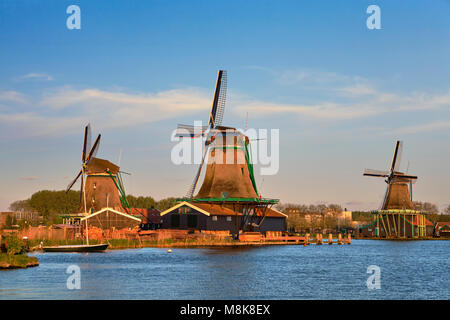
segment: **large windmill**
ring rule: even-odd
[[[74,179],[67,187],[66,192],[68,192],[78,180],[81,176],[80,211],[86,214],[90,212],[96,212],[104,208],[111,208],[120,211],[126,211],[129,206],[126,200],[119,167],[107,160],[96,158],[100,143],[101,134],[98,135],[93,145],[91,147],[91,129],[89,123],[85,128],[84,133],[81,162],[81,166],[80,170]]]
[[[415,210],[414,204],[412,200],[412,184],[416,182],[419,177],[405,173],[400,171],[400,165],[403,145],[402,141],[397,141],[389,170],[385,171],[368,169],[365,169],[363,175],[366,176],[384,178],[387,185],[386,191],[381,205],[381,209],[372,212],[375,216],[376,232],[376,236],[381,236],[382,234],[386,237],[404,237],[409,236],[413,237],[417,235],[422,236],[424,233],[426,220],[420,211]]]
[[[175,136],[182,138],[205,139],[201,162],[191,185],[184,200],[195,202],[219,203],[243,215],[241,230],[246,226],[254,224],[254,216],[256,211],[265,212],[268,207],[278,201],[274,199],[261,199],[257,189],[253,171],[253,165],[250,158],[249,139],[245,134],[235,128],[222,126],[226,98],[227,84],[227,73],[223,70],[219,70],[211,109],[208,120],[208,126],[198,127],[187,125],[178,125]],[[194,195],[207,155],[209,155],[203,182],[197,194]]]

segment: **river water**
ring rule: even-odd
[[[216,249],[175,249],[169,254],[167,249],[153,248],[118,250],[110,250],[104,253],[35,253],[41,263],[39,267],[27,269],[0,271],[0,299],[218,299],[450,299],[450,264],[449,259],[450,241],[395,241],[353,240],[351,245],[270,246],[264,247]],[[80,269],[81,289],[68,290],[67,285],[67,267],[77,265]],[[371,275],[366,270],[371,264],[380,267],[380,289],[368,289],[366,282]]]

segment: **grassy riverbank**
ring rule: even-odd
[[[4,253],[0,253],[0,269],[7,269],[24,268],[38,266],[39,264],[38,259],[35,257],[30,257],[24,254],[14,255],[12,255]]]
[[[109,245],[108,249],[126,249],[131,248],[154,247],[193,247],[216,246],[224,246],[243,245],[239,241],[229,240],[230,239],[216,240],[201,240],[193,239],[181,240],[167,239],[159,241],[155,240],[125,239],[112,239],[103,241],[95,240],[90,240],[88,244],[93,244],[108,243]],[[85,244],[85,242],[80,240],[43,240],[42,242],[44,246],[73,245]],[[30,248],[37,251],[41,240],[30,240]]]
[[[159,248],[190,248],[213,247],[232,247],[255,246],[280,245],[294,245],[294,242],[273,241],[269,242],[245,242],[228,239],[188,239],[184,240],[172,239],[159,240],[125,239],[111,239],[102,241],[96,240],[90,240],[88,244],[93,244],[108,243],[109,245],[108,249],[126,249],[150,247]],[[43,245],[46,246],[71,245],[76,245],[85,244],[85,242],[78,240],[43,240]],[[30,240],[30,247],[32,251],[39,250],[39,245],[42,240]]]

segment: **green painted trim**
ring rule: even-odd
[[[118,174],[117,177],[117,183],[115,177],[113,176],[109,170],[107,170],[107,172],[113,181],[120,194],[120,200],[123,208],[127,208],[131,210],[130,206],[127,200],[124,192],[121,188],[122,183],[120,178]]]
[[[374,225],[375,224],[381,219],[379,218],[377,219],[372,223],[368,225],[361,227],[361,229],[364,229]]]
[[[247,145],[245,145],[246,159],[249,173],[252,183],[254,189],[257,195],[259,196],[255,179],[254,174],[253,165],[251,157]]]

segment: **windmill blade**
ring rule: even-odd
[[[99,134],[96,139],[86,159],[86,165],[91,159],[91,158],[95,157],[98,151],[100,143],[101,134]]]
[[[225,104],[226,100],[227,84],[227,73],[223,70],[219,70],[216,85],[213,102],[209,119],[209,124],[210,128],[214,128],[221,125],[223,118]]]
[[[208,148],[209,150],[209,145],[207,145],[204,150],[201,163],[197,171],[196,175],[192,184],[186,196],[188,198],[192,198],[197,184],[201,173],[201,170],[203,166],[207,154]]]
[[[200,126],[202,127],[197,126],[178,124],[175,134],[175,137],[184,137],[195,138],[199,136],[204,136],[205,132],[208,128],[208,126]]]
[[[119,168],[121,164],[122,152],[123,154],[123,149],[121,147],[118,160],[118,166]]]
[[[68,185],[66,189],[66,194],[69,191],[76,182],[80,176],[81,174],[82,176],[82,171],[81,169],[73,181]]]
[[[386,190],[383,200],[381,208],[381,210],[385,210],[387,203],[386,204],[387,200],[390,186],[389,183],[386,188]]]
[[[389,172],[387,171],[376,170],[370,169],[365,169],[363,175],[365,176],[382,177],[387,177],[389,176]]]
[[[403,144],[402,141],[397,140],[391,165],[390,170],[391,172],[396,171],[398,171],[400,164],[402,149]]]
[[[83,144],[82,155],[82,163],[85,163],[87,154],[91,147],[91,131],[90,124],[89,124],[85,127],[84,134]]]
[[[417,176],[413,176],[408,174],[398,174],[394,175],[395,178],[399,178],[404,179],[415,180],[413,181],[417,180]]]
[[[400,171],[400,164],[402,159],[403,147],[403,142],[401,141],[399,141],[399,145],[397,153],[397,157],[396,162],[394,167],[394,171]]]
[[[84,190],[84,173],[82,173],[81,176],[81,181],[80,196],[80,204],[84,202],[82,202],[84,194],[84,192],[83,194]]]

